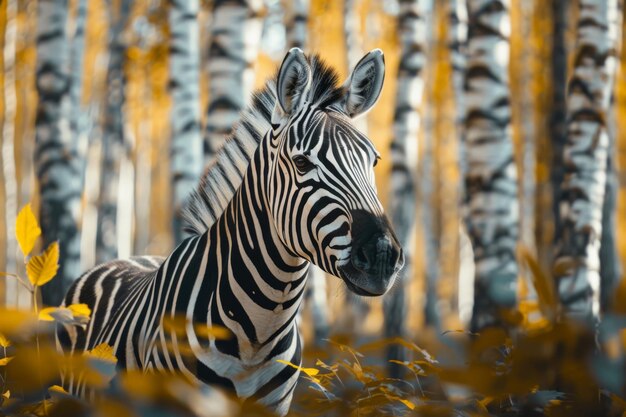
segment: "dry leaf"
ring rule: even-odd
[[[87,355],[94,358],[107,362],[113,363],[117,363],[117,359],[114,353],[113,347],[112,347],[106,343],[102,343],[91,350],[87,352]]]
[[[70,394],[62,387],[58,385],[53,385],[48,388],[48,390],[49,392],[54,393],[58,393],[68,395]]]
[[[27,265],[27,272],[29,280],[33,286],[41,286],[47,283],[55,276],[59,266],[58,264],[59,254],[59,247],[58,242],[52,242],[42,255],[34,256],[30,259]]]
[[[41,229],[29,203],[21,209],[16,220],[16,237],[21,250],[25,257],[29,255],[33,248],[37,239],[41,234]]]
[[[47,307],[40,310],[38,315],[38,319],[42,321],[54,321],[54,318],[51,313],[52,313],[59,309],[60,308],[54,307]]]
[[[196,325],[194,328],[196,335],[207,339],[226,340],[231,339],[233,336],[231,332],[228,328],[222,326],[218,326]]]
[[[321,381],[317,378],[315,377],[319,372],[319,370],[315,368],[305,368],[283,360],[277,359],[276,362],[287,365],[296,369],[304,373],[314,382],[321,385]]]
[[[89,318],[91,313],[91,311],[87,304],[72,304],[67,307],[71,312],[74,317],[85,317]]]
[[[0,366],[5,366],[14,358],[12,357],[7,357],[0,359]]]
[[[0,335],[0,347],[6,348],[10,346],[11,344],[11,343],[1,332]]]

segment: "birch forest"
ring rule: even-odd
[[[0,4],[1,65],[0,92],[0,416],[504,416],[626,416],[626,60],[623,0],[3,0]],[[302,362],[279,361],[298,373],[288,414],[264,405],[261,394],[242,395],[245,380],[229,390],[160,364],[143,367],[116,353],[117,344],[104,342],[79,352],[62,351],[58,328],[65,326],[79,336],[98,315],[80,295],[65,303],[65,293],[82,274],[105,262],[145,255],[167,257],[190,241],[183,214],[193,191],[197,189],[258,89],[277,77],[295,49],[318,55],[344,79],[352,80],[370,50],[384,52],[384,87],[374,108],[351,123],[372,142],[381,157],[374,169],[377,193],[404,253],[405,262],[392,287],[381,297],[360,297],[341,280],[311,265],[296,318],[301,340]],[[191,323],[159,322],[174,336],[170,354],[182,363],[198,353],[179,339]],[[217,346],[225,329],[207,327],[207,346]],[[114,302],[117,289],[101,284],[94,291]],[[271,381],[273,390],[288,382],[279,373]],[[143,344],[131,336],[126,353]],[[67,389],[68,380],[79,381],[79,391]],[[108,314],[102,326],[115,326]]]

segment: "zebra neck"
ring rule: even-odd
[[[207,262],[207,274],[217,274],[218,278],[212,303],[210,307],[210,324],[228,327],[236,337],[236,345],[227,345],[234,342],[217,342],[216,347],[221,350],[237,351],[240,358],[247,363],[261,362],[286,336],[294,331],[295,319],[305,288],[308,265],[307,261],[290,253],[281,241],[268,211],[264,188],[266,184],[259,155],[264,149],[260,146],[248,169],[241,185],[224,212],[208,232],[210,245],[215,247],[215,270],[211,271],[213,262]]]

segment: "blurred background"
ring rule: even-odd
[[[2,123],[0,209],[0,270],[23,274],[24,266],[15,242],[15,214],[30,201],[42,224],[44,243],[59,239],[62,253],[60,278],[43,289],[43,303],[55,304],[71,280],[99,262],[136,255],[168,255],[182,236],[177,216],[180,207],[253,89],[262,87],[292,45],[322,56],[345,79],[356,62],[369,50],[380,47],[385,53],[386,79],[380,102],[357,125],[368,134],[383,157],[375,169],[380,196],[402,234],[412,264],[385,304],[381,299],[361,300],[351,297],[337,278],[312,278],[303,313],[303,333],[308,346],[332,334],[353,334],[366,339],[382,335],[414,337],[427,332],[479,328],[490,321],[470,323],[475,303],[488,296],[484,286],[474,294],[474,277],[486,272],[474,266],[491,250],[483,238],[488,226],[478,206],[499,204],[496,199],[474,197],[486,189],[475,185],[504,175],[510,183],[504,217],[495,229],[508,230],[507,243],[494,250],[496,263],[491,275],[501,272],[514,300],[504,298],[501,304],[518,312],[527,327],[544,319],[529,269],[517,261],[516,244],[524,247],[525,254],[551,276],[564,244],[555,219],[564,204],[574,206],[575,193],[568,194],[568,203],[559,204],[561,184],[574,168],[562,159],[566,139],[577,104],[567,103],[566,85],[578,64],[584,64],[584,41],[577,42],[580,8],[572,2],[556,0],[465,1],[459,0],[300,0],[216,1],[178,0],[4,0],[0,12],[0,34],[3,43],[0,112]],[[607,62],[591,91],[605,91],[596,104],[597,120],[610,139],[597,155],[601,193],[592,207],[580,265],[598,272],[598,262],[584,259],[584,254],[599,250],[602,239],[605,298],[616,291],[626,253],[626,202],[626,58],[620,52],[623,18],[616,2],[597,2],[611,21]],[[0,304],[28,308],[31,296],[10,280],[0,279]],[[494,122],[499,147],[480,149],[481,140],[472,140],[471,131]],[[505,97],[494,105],[495,119],[480,113],[480,103],[493,104],[493,95]],[[509,169],[499,172],[488,165],[501,157],[510,159]],[[472,92],[472,76],[497,79],[497,87],[477,83]]]

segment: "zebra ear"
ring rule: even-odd
[[[351,75],[346,81],[344,85],[347,89],[347,95],[345,101],[345,110],[348,115],[353,118],[366,112],[375,104],[379,97],[382,89],[385,75],[385,69],[384,56],[382,50],[378,49],[374,49],[363,57],[356,65]]]
[[[311,85],[311,69],[302,50],[298,48],[292,48],[285,57],[280,68],[277,79],[277,97],[282,111],[286,114],[290,114],[296,110],[303,104]]]

